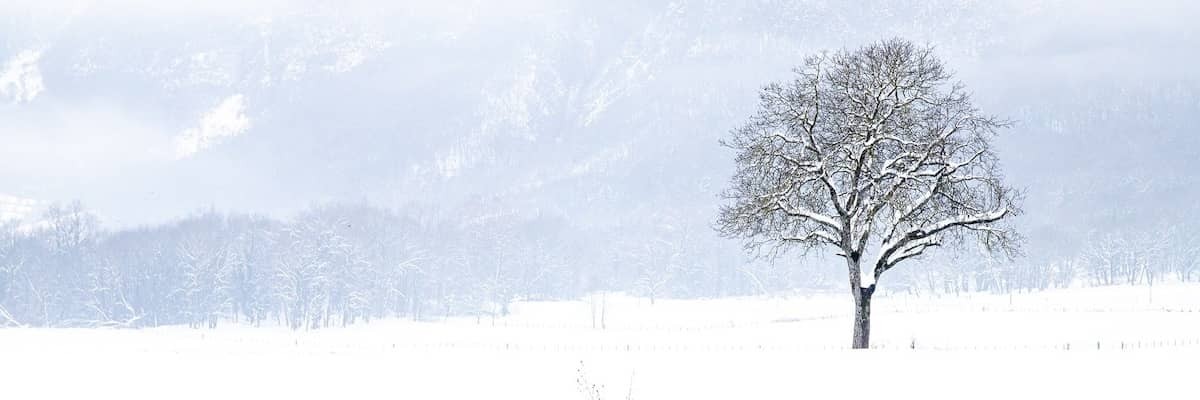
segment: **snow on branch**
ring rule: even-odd
[[[806,59],[791,82],[772,83],[763,88],[758,112],[721,143],[737,152],[736,170],[717,224],[725,236],[743,238],[750,248],[763,245],[812,247],[832,246],[849,260],[854,271],[865,253],[875,255],[875,277],[905,260],[924,255],[927,250],[972,235],[982,241],[999,243],[1004,248],[1015,248],[1018,236],[1000,222],[1020,213],[1018,192],[1006,186],[991,139],[1010,122],[980,113],[964,89],[928,50],[896,38],[857,50],[823,54]]]

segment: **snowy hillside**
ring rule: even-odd
[[[314,201],[367,199],[386,206],[432,202],[484,214],[499,209],[542,209],[596,223],[673,208],[698,217],[711,214],[720,188],[728,178],[730,154],[715,143],[750,114],[758,86],[786,77],[805,54],[894,35],[934,44],[989,111],[1021,122],[1004,140],[1008,167],[1042,211],[1071,221],[1097,225],[1104,203],[1074,208],[1054,198],[1108,199],[1107,190],[1147,194],[1127,203],[1175,207],[1193,178],[1171,174],[1196,158],[1185,114],[1196,112],[1196,75],[1151,60],[1194,45],[1194,35],[1180,34],[1138,49],[1073,48],[1069,36],[1040,41],[1031,35],[1103,20],[1123,43],[1148,34],[1107,8],[1086,9],[1073,2],[883,2],[863,7],[817,1],[748,3],[711,1],[589,3],[524,1],[502,5],[465,2],[368,4],[338,8],[265,2],[250,8],[219,2],[193,10],[123,1],[15,4],[3,10],[14,17],[0,55],[5,65],[0,83],[11,104],[2,107],[11,142],[3,154],[7,194],[47,201],[80,198],[118,225],[160,222],[204,207],[284,213]],[[1102,182],[1090,172],[1105,162],[1117,142],[1133,147],[1143,167]],[[1058,161],[1062,144],[1095,142],[1076,152],[1098,165],[1047,177],[1038,173]],[[1117,58],[1126,68],[1073,74],[1076,65]],[[28,160],[16,148],[58,146],[54,159]],[[1181,21],[1154,20],[1163,34],[1187,32]],[[94,188],[118,184],[126,196],[100,196]],[[1156,18],[1164,3],[1129,12]],[[181,176],[191,177],[186,187],[161,189]],[[102,142],[94,139],[97,131],[122,133]],[[1059,58],[1036,58],[1060,47],[1067,51]],[[42,126],[50,114],[62,121]]]

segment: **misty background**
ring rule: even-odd
[[[1200,77],[1196,70],[1200,4],[1188,1],[799,1],[459,1],[353,2],[335,7],[313,2],[217,2],[63,1],[0,4],[0,219],[5,220],[0,249],[0,324],[207,323],[220,319],[283,320],[297,327],[376,317],[503,313],[511,300],[575,298],[597,290],[629,292],[649,297],[704,297],[806,290],[842,290],[844,270],[825,255],[788,254],[776,260],[751,259],[737,242],[719,238],[711,227],[732,167],[732,152],[716,143],[753,113],[760,86],[789,78],[805,55],[899,37],[932,46],[984,111],[1017,121],[996,140],[1009,183],[1027,193],[1020,225],[1027,255],[1014,261],[985,259],[965,252],[899,268],[884,289],[937,292],[1030,290],[1056,286],[1137,283],[1200,278],[1200,237],[1197,233]]]

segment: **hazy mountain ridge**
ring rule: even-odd
[[[1062,67],[1109,56],[1110,49],[1085,43],[1079,34],[1058,36],[1069,51],[1040,68],[1021,64],[1054,44],[1032,42],[1029,33],[1075,27],[1084,17],[1113,18],[1110,12],[1086,8],[1074,1],[980,2],[873,2],[855,5],[817,1],[707,1],[587,3],[533,1],[499,5],[459,2],[436,5],[355,6],[339,10],[313,4],[263,4],[232,18],[221,3],[192,14],[151,7],[128,14],[99,2],[57,14],[31,7],[16,14],[28,16],[0,55],[5,61],[33,48],[45,89],[33,99],[1,108],[31,133],[36,119],[86,104],[118,120],[91,133],[67,125],[56,140],[117,133],[136,125],[147,131],[121,147],[149,154],[74,180],[24,175],[1,176],[18,196],[48,201],[82,198],[117,224],[156,222],[202,207],[287,213],[311,202],[363,199],[390,207],[422,202],[484,215],[496,210],[537,210],[570,216],[581,224],[604,224],[672,210],[705,225],[729,172],[729,153],[715,143],[753,111],[757,87],[782,78],[806,55],[895,35],[932,43],[987,109],[1020,122],[1001,139],[1009,172],[1029,192],[1031,225],[1054,225],[1040,214],[1078,224],[1097,224],[1112,212],[1100,209],[1126,203],[1184,205],[1192,197],[1190,121],[1163,119],[1196,112],[1196,79],[1167,65],[1111,79],[1063,72]],[[207,112],[233,96],[242,96],[249,128],[181,161],[172,159],[172,143]],[[1102,138],[1106,147],[1082,147],[1067,165],[1054,149]],[[1178,85],[1139,83],[1138,75],[1177,74]],[[1110,176],[1103,165],[1119,156],[1139,165]],[[62,155],[84,165],[110,162],[85,152]],[[108,184],[133,195],[106,198],[91,194]],[[1146,32],[1131,22],[1116,22],[1117,32]],[[160,191],[182,177],[190,184],[169,194]],[[1080,170],[1052,175],[1038,173],[1046,167]],[[1138,50],[1151,55],[1173,50],[1168,46]],[[119,210],[131,203],[141,208],[137,214]],[[1163,29],[1180,30],[1180,24],[1165,20]],[[1181,34],[1179,46],[1197,39]]]

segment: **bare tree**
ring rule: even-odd
[[[981,113],[973,106],[967,93],[930,50],[896,38],[853,50],[807,57],[791,82],[769,84],[761,91],[759,111],[721,143],[737,151],[735,173],[717,224],[722,234],[743,239],[748,247],[772,258],[787,249],[833,248],[845,260],[855,308],[853,348],[869,347],[870,302],[880,276],[905,260],[920,256],[932,248],[976,239],[989,251],[1012,255],[1017,251],[1018,235],[1002,222],[1019,213],[1019,194],[1005,184],[991,139],[1010,123]]]
[[[43,217],[45,221],[41,229],[50,256],[45,260],[52,272],[48,274],[43,274],[37,285],[40,289],[39,296],[44,307],[48,310],[46,318],[50,320],[49,310],[55,310],[54,320],[70,325],[79,324],[93,313],[80,299],[86,297],[88,276],[89,260],[97,240],[101,235],[98,218],[86,209],[78,200],[65,205],[53,204],[45,211]]]
[[[1176,279],[1181,282],[1190,282],[1198,269],[1200,271],[1200,234],[1182,227],[1174,227],[1167,232],[1173,238],[1172,242],[1173,250],[1167,253],[1167,262],[1170,266],[1170,270],[1176,274]]]
[[[20,236],[15,223],[8,221],[0,221],[0,327],[12,325],[17,326],[23,326],[8,308],[20,298],[19,294],[25,286],[21,279],[24,274],[25,256],[19,247],[20,243]]]

